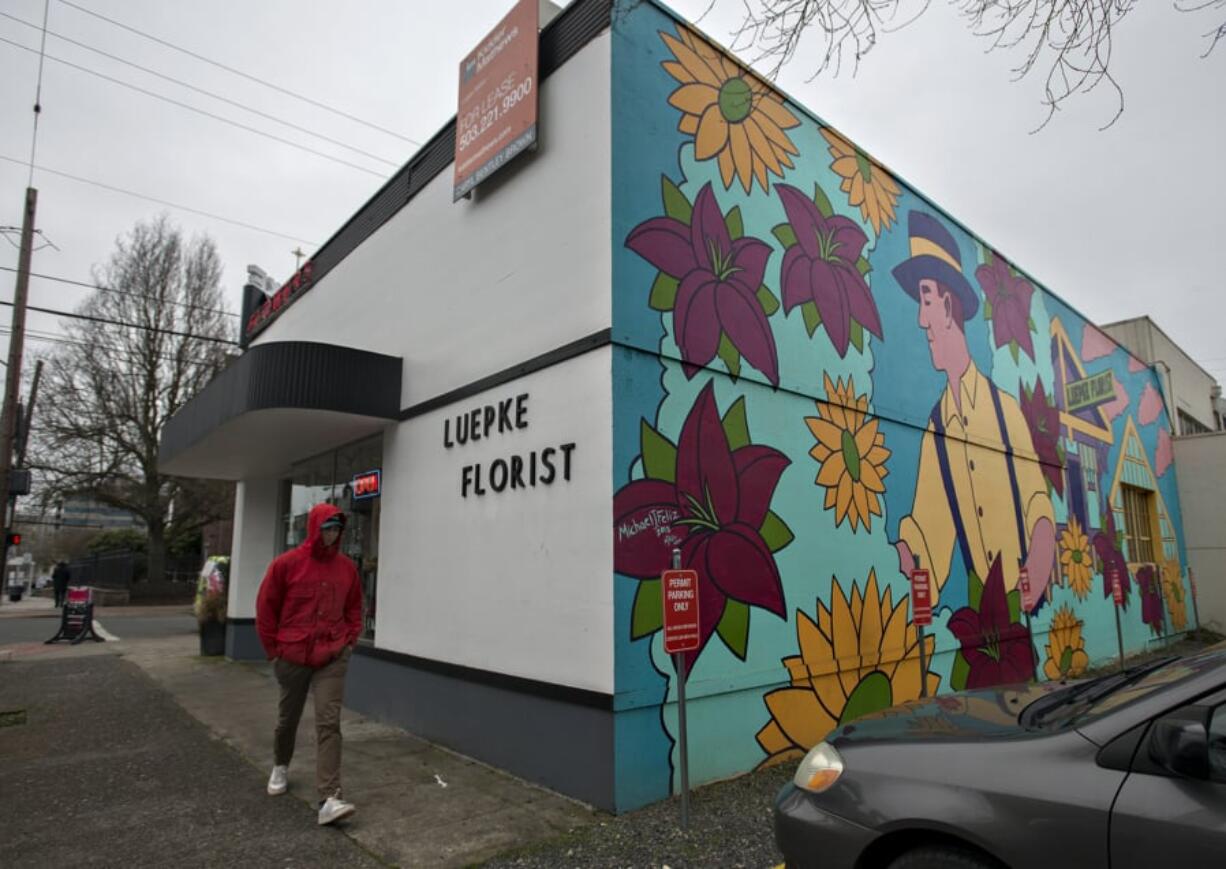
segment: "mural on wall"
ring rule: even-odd
[[[833,729],[861,716],[938,691],[1077,676],[1117,648],[1110,575],[1120,577],[1126,648],[1188,628],[1184,563],[1164,407],[1147,396],[1157,379],[1083,318],[828,126],[810,116],[709,41],[652,4],[631,4],[614,17],[614,287],[613,335],[626,356],[615,357],[614,536],[618,710],[647,710],[626,733],[634,755],[661,760],[636,766],[634,793],[662,796],[675,787],[676,673],[661,645],[659,576],[675,547],[700,576],[701,646],[687,661],[692,777],[698,782],[797,757]],[[934,621],[924,641],[925,677],[910,606],[908,574],[915,566],[930,570],[935,588]],[[1018,578],[1027,569],[1030,592],[1024,600]]]

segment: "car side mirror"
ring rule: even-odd
[[[1155,721],[1149,744],[1149,757],[1163,768],[1179,775],[1197,779],[1208,780],[1210,775],[1207,726],[1205,721],[1209,710],[1201,707],[1189,707],[1169,714]]]

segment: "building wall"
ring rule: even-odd
[[[702,782],[798,756],[842,721],[921,694],[919,645],[907,575],[914,555],[933,575],[937,601],[927,640],[929,691],[1076,674],[1116,652],[1115,618],[1104,563],[1122,573],[1124,645],[1135,652],[1187,627],[1187,582],[1169,427],[1153,372],[903,181],[654,4],[624,2],[613,14],[613,236],[614,516],[617,805],[624,810],[676,790],[676,672],[662,648],[659,576],[674,545],[699,573],[700,649],[687,655],[691,781]],[[1121,538],[1125,485],[1135,486],[1151,510],[1154,563],[1143,563]],[[959,355],[978,371],[958,407],[943,396]],[[939,296],[914,297],[921,278],[940,278],[966,317]],[[1030,564],[1030,619],[1023,617],[1019,562]]]
[[[255,340],[318,340],[404,357],[403,406],[419,404],[610,326],[609,38],[606,34],[589,43],[558,72],[540,84],[539,150],[520,157],[474,191],[472,199],[452,203],[452,173],[449,168],[434,178],[414,199],[289,308]]]
[[[1223,509],[1226,490],[1226,431],[1174,439],[1174,456],[1179,468],[1179,495],[1184,517],[1184,530],[1187,540],[1188,563],[1195,576],[1198,613],[1201,623],[1220,632],[1226,629],[1226,513]]]
[[[607,346],[405,422],[385,436],[376,642],[379,648],[486,671],[610,694],[613,690],[610,511],[612,495],[610,466],[611,444],[610,354]],[[493,428],[478,441],[461,442],[465,415],[485,419],[485,407],[495,408]]]
[[[1218,429],[1212,398],[1216,380],[1195,362],[1147,316],[1103,325],[1103,330],[1146,363],[1156,367],[1168,404],[1168,413],[1182,412],[1210,431]],[[1186,431],[1176,413],[1176,434],[1190,434],[1196,432]]]

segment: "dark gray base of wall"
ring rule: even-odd
[[[238,619],[232,618],[226,620],[226,634],[225,653],[226,657],[232,660],[263,660],[266,656],[260,643],[253,619]]]
[[[441,673],[415,665],[410,658],[359,648],[351,660],[346,681],[345,705],[363,714],[406,729],[420,737],[605,810],[614,810],[614,722],[612,709],[523,690],[509,678],[506,687],[490,683],[489,678],[467,679],[461,674]]]

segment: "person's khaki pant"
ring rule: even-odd
[[[294,753],[297,730],[309,689],[314,695],[317,746],[316,787],[321,800],[341,793],[340,775],[342,747],[340,721],[345,677],[351,651],[348,647],[338,657],[322,668],[315,669],[278,659],[274,662],[274,671],[280,688],[278,721],[275,732],[274,748],[275,764],[288,766]]]

